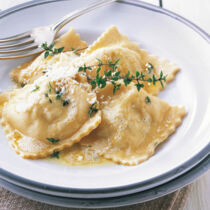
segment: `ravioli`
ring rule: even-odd
[[[143,90],[137,92],[135,87],[129,87],[120,97],[117,101],[112,101],[103,114],[103,121],[105,115],[107,120],[107,121],[112,123],[112,128],[109,127],[107,131],[111,142],[109,149],[102,155],[106,158],[125,165],[136,165],[148,159],[152,155],[153,155],[157,146],[164,141],[175,131],[177,126],[181,124],[182,119],[185,115],[185,109],[182,107],[180,108],[176,106],[172,107],[167,103],[154,96],[148,94]],[[151,103],[146,103],[146,99],[147,95],[151,99]],[[111,117],[110,109],[114,110]]]
[[[141,60],[136,52],[126,48],[123,48],[118,46],[115,46],[111,47],[104,47],[92,52],[91,54],[87,55],[86,54],[82,55],[80,59],[78,59],[78,67],[81,66],[85,65],[89,66],[93,66],[99,64],[98,59],[102,61],[103,64],[107,64],[109,60],[110,61],[115,62],[119,59],[118,68],[116,70],[121,71],[122,75],[123,75],[127,74],[128,70],[133,74],[135,74],[137,70],[138,71],[143,72],[143,70],[141,66]],[[87,75],[94,78],[96,75],[97,66],[93,67],[91,71],[87,71]],[[103,75],[104,73],[102,72],[106,71],[111,68],[107,65],[105,65],[100,68],[102,69],[100,74]]]
[[[166,74],[167,76],[166,84],[172,81],[179,70],[179,68],[174,64],[165,59],[160,59],[156,56],[148,54],[146,50],[140,49],[137,43],[130,41],[127,36],[120,34],[116,26],[112,26],[105,32],[90,46],[88,48],[81,57],[84,57],[84,63],[88,65],[94,65],[98,63],[97,59],[101,59],[105,64],[109,60],[113,62],[120,58],[118,70],[120,70],[125,75],[129,70],[134,76],[137,71],[147,74],[147,65],[152,63],[153,69],[149,76],[152,76],[152,74],[155,74],[157,78],[159,77],[161,70],[165,76]],[[149,83],[145,82],[145,90],[153,95],[157,95],[162,88],[160,84],[153,86]],[[88,75],[93,76],[97,73],[94,71],[88,71]],[[106,65],[103,70],[107,69]]]
[[[166,83],[164,88],[166,88],[167,84],[174,80],[176,74],[180,71],[179,67],[175,64],[171,62],[170,62],[166,59],[161,58],[161,59],[154,55],[149,55],[147,51],[145,50],[141,50],[141,54],[143,61],[143,63],[147,69],[147,64],[152,64],[154,68],[153,67],[153,71],[149,74],[151,75],[152,72],[155,72],[155,75],[160,75],[161,70],[165,76],[166,74],[167,76],[167,78]],[[151,83],[146,83],[145,81],[144,86],[145,84],[145,90],[151,94],[154,95],[158,95],[159,91],[163,89],[160,83],[159,83],[154,86],[151,85]]]
[[[102,112],[102,121],[98,128],[97,128],[87,136],[80,141],[80,147],[77,147],[77,154],[74,149],[74,153],[83,157],[82,160],[85,159],[87,149],[90,148],[88,152],[89,156],[95,157],[96,154],[105,158],[124,165],[136,165],[146,160],[153,155],[157,146],[168,138],[175,131],[177,126],[181,124],[182,119],[185,115],[185,109],[175,106],[173,107],[156,97],[149,94],[142,89],[139,93],[133,85],[126,87],[122,86],[120,91],[118,91],[115,96],[112,93],[112,85],[108,85],[105,89],[98,91],[98,98]],[[152,100],[149,104],[145,102],[147,96]]]
[[[19,84],[30,84],[32,83],[41,76],[42,76],[47,72],[52,70],[53,69],[57,69],[57,72],[58,70],[63,68],[68,69],[71,64],[78,56],[70,50],[72,50],[72,48],[77,49],[83,49],[83,52],[87,46],[87,42],[81,41],[79,34],[75,33],[74,29],[70,29],[69,31],[60,37],[55,41],[55,47],[57,48],[64,47],[64,49],[62,53],[52,56],[48,56],[45,60],[43,52],[42,54],[41,54],[37,57],[21,65],[15,69],[10,73],[11,78],[16,82]]]
[[[90,105],[97,102],[95,93],[91,92],[88,92],[75,81],[70,78],[65,78],[58,80],[50,80],[49,78],[41,77],[34,84],[30,84],[21,89],[16,89],[8,93],[6,98],[5,94],[0,97],[1,107],[1,123],[15,151],[24,158],[35,159],[47,157],[55,151],[59,151],[72,146],[75,143],[80,141],[82,137],[87,135],[101,123],[101,112],[99,111],[93,116],[90,118],[88,114]]]
[[[166,140],[176,129],[180,125],[185,114],[185,108],[176,106],[172,106],[156,97],[160,90],[166,88],[166,84],[172,81],[179,69],[176,65],[165,59],[161,59],[140,48],[138,44],[129,40],[127,36],[120,34],[115,25],[106,30],[89,48],[87,45],[73,29],[56,40],[55,48],[65,47],[63,52],[55,55],[44,58],[44,53],[14,69],[10,75],[17,84],[25,87],[11,90],[0,95],[0,113],[1,123],[12,147],[22,158],[36,159],[59,155],[60,159],[72,165],[82,165],[100,163],[107,160],[125,165],[136,165],[146,160],[153,155],[157,146]],[[121,79],[130,71],[131,75],[137,75],[136,71],[144,74],[146,79],[160,76],[161,72],[168,77],[163,88],[160,83],[141,82],[145,86],[138,92],[136,86],[136,79],[132,76],[129,85],[125,86],[125,80],[118,80],[122,87],[113,95],[113,85],[107,81],[106,87],[91,89],[90,81],[95,79],[97,86],[96,72],[100,61],[106,65],[101,66],[100,77],[110,68],[109,61],[113,63],[119,60],[117,68]],[[78,72],[79,67],[85,67],[92,66],[92,70],[87,68],[84,73]],[[72,48],[81,50],[79,55],[71,50]],[[92,105],[96,106],[91,117],[90,110]]]

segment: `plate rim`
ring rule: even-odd
[[[133,189],[140,187],[145,190],[164,183],[169,181],[187,172],[188,171],[210,154],[210,141],[209,144],[204,148],[197,154],[192,158],[181,165],[165,173],[165,174],[154,177],[146,181],[115,187],[100,188],[96,189],[90,188],[90,189],[63,187],[47,184],[25,178],[14,174],[4,169],[0,168],[0,177],[5,180],[10,180],[10,182],[21,183],[25,186],[33,186],[38,189],[51,190],[55,192],[65,192],[69,193],[70,192],[74,194],[81,193],[100,193],[111,192]],[[197,33],[208,43],[210,43],[210,35],[202,29],[195,24],[183,17],[175,13],[170,11],[148,3],[137,0],[122,0],[116,2],[122,3],[139,7],[156,12],[163,14],[182,23]],[[32,1],[31,1],[15,6],[1,12],[0,13],[0,18],[6,17],[6,16],[31,7],[57,2],[57,0],[40,0]],[[72,1],[70,0],[58,0],[61,1]],[[174,177],[171,177],[173,173]]]
[[[30,199],[40,202],[62,207],[81,208],[89,209],[96,208],[106,208],[121,207],[138,204],[156,199],[171,193],[189,184],[199,177],[204,173],[207,172],[210,167],[210,155],[201,162],[195,166],[189,171],[176,178],[173,180],[156,187],[157,188],[150,189],[134,194],[123,196],[120,198],[101,199],[90,199],[92,200],[84,199],[78,199],[63,197],[52,196],[50,195],[36,192],[26,189],[17,186],[0,179],[0,185],[4,185],[3,187],[15,193]],[[59,199],[59,204],[58,202]]]
[[[174,12],[169,10],[162,7],[157,6],[150,3],[144,2],[140,0],[116,0],[116,2],[121,3],[132,5],[136,6],[151,10],[155,12],[161,13],[171,17],[171,18],[175,19],[180,22],[181,22],[189,27],[199,34],[203,38],[208,42],[210,43],[210,34],[209,34],[203,29],[199,26],[188,19]],[[30,0],[30,1],[23,3],[17,5],[2,11],[0,11],[0,18],[2,18],[6,16],[24,9],[35,6],[45,4],[56,2],[57,0],[39,0],[33,1],[35,0]],[[70,0],[58,0],[60,1],[72,1]]]

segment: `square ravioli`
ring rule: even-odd
[[[0,105],[1,123],[13,147],[18,154],[25,158],[37,159],[47,157],[53,153],[64,149],[70,147],[75,143],[81,140],[81,138],[88,134],[100,124],[101,120],[101,112],[99,111],[91,117],[88,115],[89,109],[92,103],[97,103],[95,93],[89,92],[79,85],[81,84],[69,78],[65,78],[57,80],[53,80],[45,77],[40,77],[35,83],[27,85],[21,89],[15,89],[7,93],[0,96]]]
[[[124,165],[136,165],[146,160],[153,155],[157,146],[168,138],[176,129],[180,125],[185,114],[185,109],[182,107],[172,106],[156,97],[149,94],[142,89],[139,93],[136,89],[134,85],[128,87],[122,86],[120,90],[113,96],[112,89],[112,85],[108,84],[103,90],[99,89],[97,95],[100,105],[102,113],[102,120],[100,126],[81,140],[78,146],[73,149],[69,153],[65,151],[64,159],[69,159],[69,156],[73,155],[82,157],[80,161],[84,161],[87,154],[90,159],[94,159],[97,155]],[[146,101],[149,96],[150,102]],[[76,161],[76,158],[70,157]]]
[[[20,85],[33,83],[33,82],[41,76],[42,76],[47,72],[53,70],[51,69],[69,68],[74,59],[78,57],[79,56],[74,53],[73,53],[72,49],[81,49],[83,50],[87,48],[87,44],[84,40],[83,42],[80,38],[80,35],[75,33],[74,29],[70,29],[67,33],[64,34],[55,41],[55,48],[65,47],[62,53],[54,55],[55,56],[48,56],[45,60],[44,55],[44,53],[43,53],[36,57],[19,66],[10,73],[11,78],[17,83]]]

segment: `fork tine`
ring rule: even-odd
[[[7,45],[0,45],[0,49],[10,48],[17,47],[29,44],[33,43],[35,41],[32,39],[24,42],[23,42],[15,44]]]
[[[33,45],[33,46],[22,48],[21,48],[14,50],[0,51],[0,54],[4,54],[15,53],[19,52],[26,51],[38,48],[38,45]]]
[[[9,56],[8,55],[0,57],[0,60],[15,59],[27,57],[31,56],[36,55],[44,51],[43,49],[39,48],[35,49],[37,50],[33,50],[25,54],[21,54]]]
[[[29,32],[25,32],[27,33],[24,33],[13,36],[1,39],[0,38],[0,43],[11,42],[9,41],[14,41],[26,38],[30,37],[30,33]]]

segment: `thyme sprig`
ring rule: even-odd
[[[41,47],[45,50],[44,56],[45,60],[48,56],[53,56],[60,53],[64,50],[64,47],[56,48],[54,47],[55,43],[56,42],[53,42],[48,46],[47,42],[43,43],[42,43]],[[70,51],[73,51],[73,53],[79,56],[80,56],[80,51],[87,49],[88,47],[74,49],[76,48],[74,48],[72,46]],[[45,73],[44,71],[43,73]]]
[[[101,59],[97,59],[99,64],[87,66],[86,65],[85,63],[84,65],[79,67],[78,71],[86,73],[87,70],[93,70],[93,68],[97,68],[96,71],[96,77],[94,78],[89,77],[91,76],[87,76],[87,80],[91,85],[93,90],[97,87],[101,89],[102,89],[107,86],[107,82],[110,82],[113,86],[113,93],[114,95],[117,90],[120,90],[121,84],[116,81],[123,80],[123,81],[126,87],[127,86],[133,81],[137,81],[135,85],[138,91],[140,91],[144,86],[144,82],[152,83],[154,86],[159,81],[163,89],[164,87],[164,83],[162,82],[166,82],[167,75],[163,75],[163,73],[161,70],[159,77],[158,77],[154,74],[151,76],[142,72],[136,71],[135,75],[131,75],[130,71],[128,71],[126,75],[121,75],[121,73],[118,69],[118,64],[120,60],[121,59],[119,59],[114,62],[109,61],[106,63],[102,63]],[[108,66],[109,68],[108,70],[104,70],[104,75],[100,77],[100,73],[102,69],[101,66]]]
[[[44,56],[45,60],[48,56],[53,56],[60,53],[64,50],[64,47],[56,48],[54,47],[55,43],[53,41],[48,47],[48,45],[46,42],[41,45],[41,46],[45,51]]]

